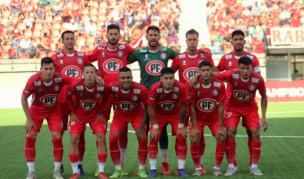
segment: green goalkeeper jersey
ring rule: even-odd
[[[165,47],[160,51],[161,50],[153,51],[155,52],[149,50],[147,46],[146,48],[142,49],[135,50],[127,59],[129,62],[134,63],[132,62],[138,61],[140,69],[140,76],[141,80],[140,83],[142,84],[149,90],[153,84],[159,81],[160,77],[160,72],[162,68],[167,67],[169,59],[174,59],[175,56],[179,55],[179,53],[170,48]]]

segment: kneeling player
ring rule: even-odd
[[[119,147],[118,143],[120,136],[128,126],[128,123],[131,123],[134,130],[136,131],[141,126],[145,126],[145,123],[142,123],[143,118],[146,118],[144,105],[146,105],[148,93],[147,89],[142,85],[138,83],[132,81],[133,77],[130,69],[126,67],[122,67],[119,72],[119,82],[114,82],[109,85],[110,94],[113,95],[116,101],[117,108],[114,115],[110,130],[110,135],[109,139],[110,145],[110,152],[112,160],[115,166],[115,172],[109,178],[116,178],[122,176],[121,167],[121,159]],[[141,177],[148,177],[145,171],[145,167],[147,155],[147,139],[145,135],[145,131],[141,131],[141,136],[136,132],[138,139],[139,146],[138,149],[139,167],[139,171],[138,175]],[[143,130],[147,130],[144,127]]]
[[[85,130],[87,122],[89,124],[94,134],[96,135],[98,143],[97,149],[98,151],[99,171],[98,178],[108,178],[104,173],[104,169],[106,161],[107,155],[106,141],[105,136],[107,128],[107,124],[105,119],[101,112],[103,108],[107,102],[109,94],[108,93],[108,87],[106,83],[104,86],[97,86],[95,81],[96,79],[96,69],[94,65],[90,64],[84,66],[83,71],[83,79],[76,80],[69,86],[67,94],[67,100],[69,107],[71,111],[70,128],[71,141],[70,146],[70,155],[69,155],[73,171],[73,175],[70,179],[79,179],[78,168],[78,164],[79,152],[78,147],[80,136]],[[75,97],[75,102],[73,101],[73,97]]]
[[[199,176],[202,174],[202,170],[200,160],[200,141],[197,136],[194,135],[199,132],[201,136],[204,130],[204,126],[208,126],[215,137],[217,141],[215,156],[215,162],[213,172],[214,176],[223,176],[220,170],[220,166],[224,156],[225,152],[225,148],[226,132],[223,127],[224,104],[225,96],[225,87],[222,81],[212,76],[212,66],[210,62],[206,61],[202,61],[199,65],[199,70],[200,76],[197,83],[196,87],[193,91],[189,91],[189,95],[190,111],[192,122],[190,125],[191,145],[191,153],[193,161],[195,165],[195,173],[191,176]]]
[[[262,175],[262,174],[257,167],[260,158],[261,150],[260,129],[260,118],[258,112],[258,107],[255,98],[256,90],[259,90],[261,97],[262,118],[261,120],[265,132],[267,129],[266,114],[267,102],[267,98],[265,84],[264,79],[258,74],[252,71],[252,60],[248,57],[241,57],[238,62],[238,69],[230,71],[226,71],[223,73],[212,73],[216,76],[221,79],[228,81],[231,85],[231,93],[227,103],[227,107],[225,109],[225,119],[227,130],[228,135],[227,146],[227,157],[229,166],[225,174],[226,176],[233,175],[235,172],[234,164],[235,154],[235,132],[241,117],[246,123],[250,130],[252,134],[251,152],[252,154],[251,158],[252,164],[250,168],[250,173],[256,175]]]
[[[161,70],[161,74],[160,81],[154,84],[151,88],[149,92],[148,105],[148,111],[149,117],[151,121],[150,126],[151,135],[149,147],[149,156],[151,169],[150,173],[148,177],[152,178],[156,177],[157,172],[156,167],[157,162],[158,144],[161,129],[168,124],[171,124],[173,132],[177,133],[176,140],[176,151],[178,159],[178,176],[189,177],[184,170],[187,153],[187,146],[186,142],[187,132],[184,126],[185,117],[187,112],[186,105],[187,98],[186,87],[180,82],[174,79],[174,69],[166,67]]]

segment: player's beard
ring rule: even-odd
[[[234,47],[234,50],[239,52],[242,51],[243,51],[244,46],[240,45],[238,45],[242,47],[238,48]]]
[[[112,45],[116,45],[118,42],[118,40],[114,39],[109,40],[107,41]],[[115,42],[112,42],[112,40],[115,40]]]
[[[155,45],[152,45],[152,44],[149,40],[148,44],[149,42],[149,46],[153,47],[157,47],[158,45],[158,41],[152,43],[155,43]]]

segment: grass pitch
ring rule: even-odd
[[[269,128],[266,132],[261,132],[262,140],[262,154],[259,166],[260,170],[265,175],[256,177],[250,175],[248,169],[249,155],[247,145],[247,139],[244,128],[239,127],[236,140],[237,146],[237,151],[238,172],[230,178],[280,178],[285,179],[296,178],[294,179],[304,178],[304,171],[303,167],[304,159],[304,103],[269,103],[267,117]],[[25,117],[22,109],[2,109],[0,112],[0,134],[1,138],[0,147],[0,159],[1,163],[0,168],[1,174],[0,179],[24,179],[28,171],[26,164],[24,153],[25,135],[24,129]],[[50,179],[54,168],[51,138],[48,128],[45,123],[37,139],[36,146],[36,173],[38,179]],[[83,166],[87,176],[81,179],[93,179],[96,165],[97,158],[95,144],[95,137],[91,132],[90,128],[87,128],[86,135],[86,150],[84,158]],[[138,164],[137,153],[137,140],[130,125],[129,141],[126,156],[126,162],[129,176],[120,178],[139,178],[136,174]],[[206,141],[206,149],[204,159],[204,166],[208,173],[202,177],[217,178],[212,175],[212,171],[215,155],[215,138],[210,136],[210,130],[205,127]],[[174,150],[174,137],[169,136],[169,162],[172,175],[163,175],[160,168],[161,160],[160,150],[158,157],[158,174],[157,178],[180,178],[173,175],[177,162]],[[69,178],[72,173],[68,155],[69,141],[69,134],[67,131],[63,137],[64,149],[64,157],[63,162],[65,167],[64,178]],[[194,166],[190,154],[190,147],[188,147],[188,155],[186,163],[186,171],[190,176],[194,171]],[[108,176],[114,171],[114,167],[108,152],[108,157],[105,172]],[[228,166],[225,158],[220,169],[224,172]],[[147,173],[149,173],[149,163],[147,160]],[[171,132],[171,127],[168,127],[168,131]]]

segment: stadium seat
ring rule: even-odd
[[[24,36],[28,37],[32,37],[32,31],[29,29],[27,29],[26,31],[25,29]]]
[[[90,20],[93,20],[91,21],[96,22],[98,20],[97,16],[90,16]]]
[[[88,15],[89,13],[89,12],[88,8],[86,8],[81,11],[82,17],[84,15]]]
[[[81,20],[86,23],[86,21],[87,23],[90,19],[88,15],[85,15],[81,17]]]
[[[39,49],[39,58],[42,58],[47,56],[46,52],[44,51],[40,51]]]
[[[34,38],[40,37],[41,35],[40,31],[41,32],[40,30],[34,30],[32,36]]]
[[[91,9],[89,15],[92,16],[96,16],[98,14],[98,10],[96,9]]]
[[[84,46],[86,42],[86,41],[85,37],[81,36],[79,38],[78,36],[77,43],[79,46]]]
[[[46,16],[48,17],[44,20],[47,21],[48,23],[52,23],[54,21],[52,17],[53,16]]]
[[[53,30],[52,33],[51,37],[59,37],[60,33],[60,31],[58,30]]]
[[[7,51],[2,50],[0,53],[1,58],[4,59],[8,59],[9,56]]]
[[[40,3],[39,2],[39,0],[31,0],[31,3],[36,4]]]
[[[304,17],[301,17],[300,20],[301,24],[304,24]]]
[[[303,17],[304,17],[304,10],[301,10],[300,12],[300,16]]]
[[[26,28],[24,23],[19,22],[17,25],[17,29],[20,31],[24,31]]]
[[[59,23],[54,23],[52,27],[53,30],[60,30],[61,26],[61,24]]]
[[[100,2],[100,4],[99,8],[106,9],[108,5],[107,6],[107,2]]]
[[[107,10],[105,9],[99,9],[99,15],[106,15],[107,14]]]
[[[87,46],[92,45],[94,45],[95,41],[95,37],[88,37],[86,43]]]
[[[34,27],[34,30],[42,30],[43,28],[42,24],[40,23],[36,23]]]
[[[55,16],[54,19],[54,21],[60,21],[61,23],[62,19],[61,16],[57,15],[59,16]]]
[[[62,23],[61,30],[69,30],[70,28],[70,23],[66,22],[64,23]]]
[[[101,22],[105,22],[107,19],[107,17],[102,15],[99,15],[98,17],[98,21]]]
[[[3,17],[10,17],[11,13],[8,11],[4,11],[2,14]]]
[[[92,2],[92,4],[91,8],[96,8],[97,9],[99,5],[98,2],[94,1],[90,1]]]

